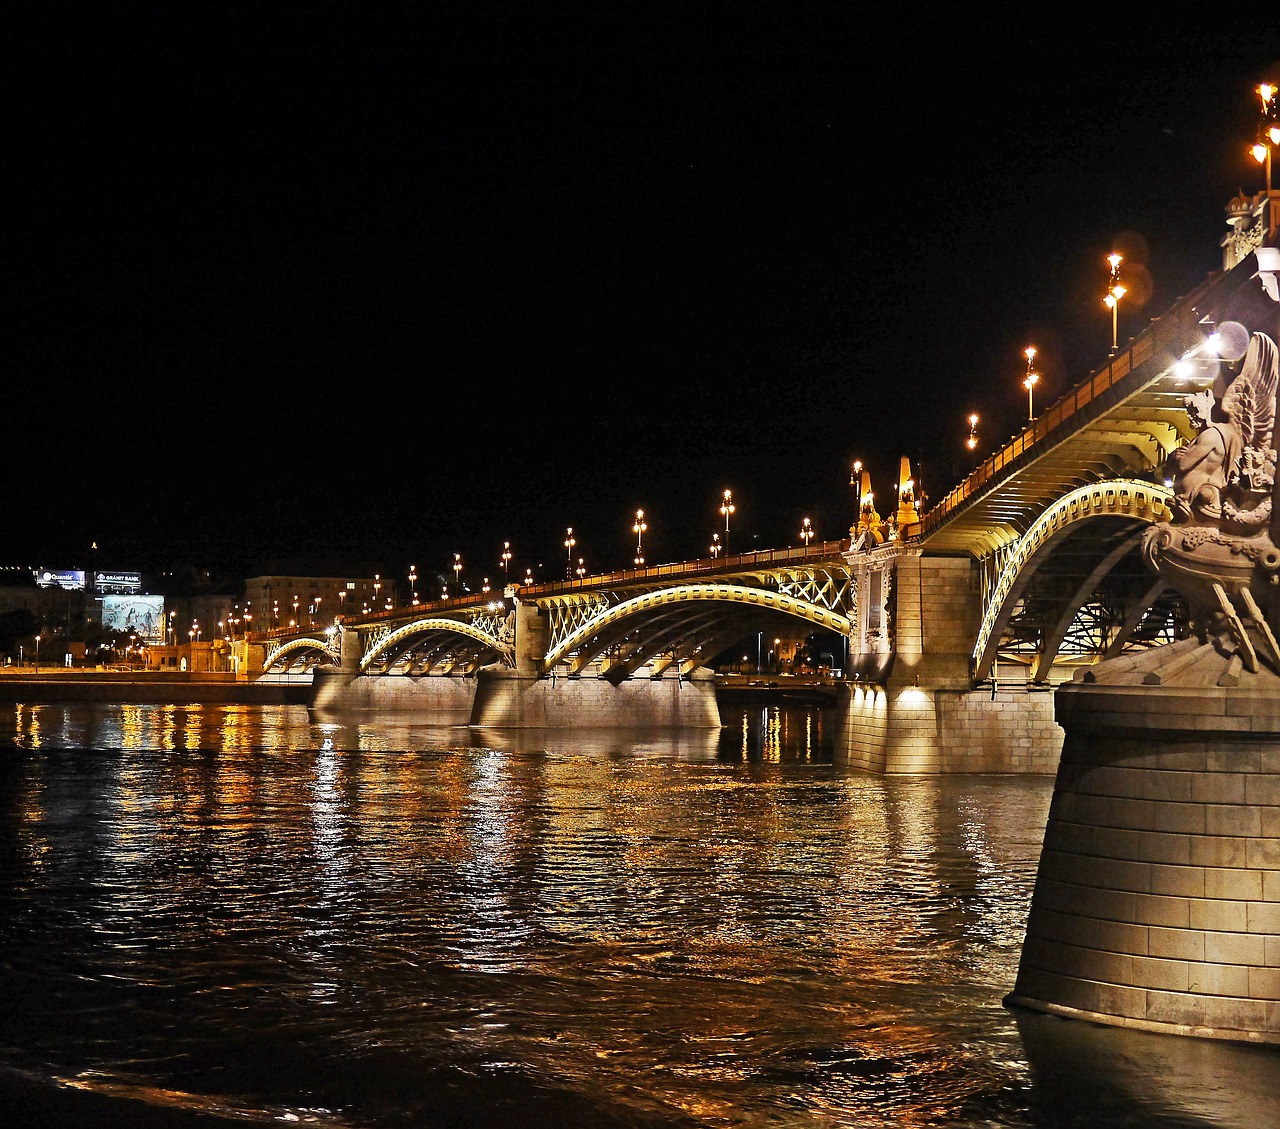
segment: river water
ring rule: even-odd
[[[727,710],[724,730],[683,734],[607,731],[476,732],[401,715],[319,716],[300,706],[117,706],[10,705],[0,732],[0,1106],[30,1125],[180,1127],[256,1123],[378,1128],[407,1126],[724,1127],[1259,1127],[1280,1125],[1280,1051],[1107,1028],[1008,1009],[1051,791],[1051,779],[1004,776],[886,779],[835,766],[819,712],[804,708]]]

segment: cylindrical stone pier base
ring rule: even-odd
[[[1280,679],[1267,671],[1243,672],[1214,646],[1192,641],[1101,664],[1056,692],[1057,719],[1066,733],[1016,983],[1005,1003],[1106,1024],[1176,1034],[1255,1043],[1280,1043]]]

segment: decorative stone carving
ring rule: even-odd
[[[1264,333],[1254,331],[1234,377],[1229,372],[1213,389],[1188,396],[1185,406],[1198,435],[1173,453],[1166,468],[1175,496],[1173,521],[1155,525],[1144,535],[1143,550],[1147,563],[1189,600],[1195,629],[1202,643],[1213,641],[1223,655],[1237,654],[1246,671],[1257,672],[1259,660],[1280,674],[1280,649],[1275,638],[1280,626],[1280,513],[1273,513],[1277,458],[1275,427],[1280,365],[1276,343]]]

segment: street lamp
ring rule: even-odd
[[[1111,310],[1112,330],[1112,338],[1111,355],[1115,355],[1118,350],[1118,307],[1120,299],[1127,293],[1127,289],[1120,280],[1119,267],[1123,256],[1113,251],[1107,258],[1110,269],[1110,273],[1107,292],[1104,298],[1104,304]]]
[[[1271,201],[1272,184],[1271,163],[1272,150],[1280,144],[1280,109],[1277,105],[1277,88],[1269,84],[1263,83],[1256,88],[1261,102],[1262,118],[1258,140],[1251,148],[1251,153],[1257,161],[1265,166],[1265,173],[1267,228],[1268,237],[1274,234],[1271,221],[1273,215]]]
[[[419,601],[416,585],[417,576],[416,569],[416,565],[411,564],[409,572],[409,579],[411,591],[411,599],[414,606],[418,605]]]
[[[804,541],[807,548],[814,534],[809,517],[804,517],[802,523],[800,535]]]
[[[975,413],[969,415],[968,420],[970,428],[969,434],[966,440],[966,445],[970,451],[975,449],[978,443],[978,438],[976,434],[976,427],[980,417]]]
[[[577,577],[580,581],[585,576],[587,571],[585,567],[584,558],[578,558],[577,567],[575,571]]]
[[[573,535],[573,528],[568,526],[566,532],[567,536],[563,543],[567,550],[566,571],[565,575],[567,579],[572,579],[573,571],[573,549],[576,544],[576,540]]]
[[[41,635],[37,633],[34,637],[35,647],[35,663],[36,671],[39,672],[39,647],[41,640]]]
[[[455,573],[455,583],[458,589],[458,595],[461,595],[460,579],[460,575],[462,568],[462,564],[460,554],[455,551],[454,558],[453,569]]]
[[[294,618],[294,626],[298,625],[299,621],[298,619],[299,599],[296,593],[293,600]]]
[[[647,524],[644,518],[644,513],[643,509],[637,509],[633,529],[637,536],[637,547],[634,562],[637,567],[642,567],[645,562],[642,543],[643,534],[647,529]]]
[[[718,555],[723,547],[720,541],[719,532],[713,534],[712,542],[710,546],[710,551],[714,559],[718,559]]]
[[[510,551],[510,541],[504,541],[504,548],[500,558],[501,564],[504,574],[504,584],[508,573],[508,565],[512,555]]]
[[[720,513],[724,516],[725,522],[725,531],[724,542],[726,547],[729,539],[730,525],[730,516],[735,512],[736,508],[732,501],[732,491],[729,489],[725,489],[722,494],[723,499],[720,509]]]
[[[312,626],[315,626],[320,617],[320,606],[322,601],[322,597],[318,595],[315,598],[313,606],[314,610],[312,614]]]
[[[1040,378],[1033,366],[1033,361],[1037,351],[1034,346],[1028,346],[1024,351],[1027,363],[1026,371],[1022,385],[1028,390],[1028,421],[1034,420],[1033,399],[1033,391]]]

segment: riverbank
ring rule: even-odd
[[[307,704],[311,682],[309,675],[289,681],[278,679],[253,681],[239,680],[232,674],[197,672],[50,668],[37,671],[33,668],[8,668],[0,672],[0,702],[51,703],[84,702],[109,702],[139,704]]]

